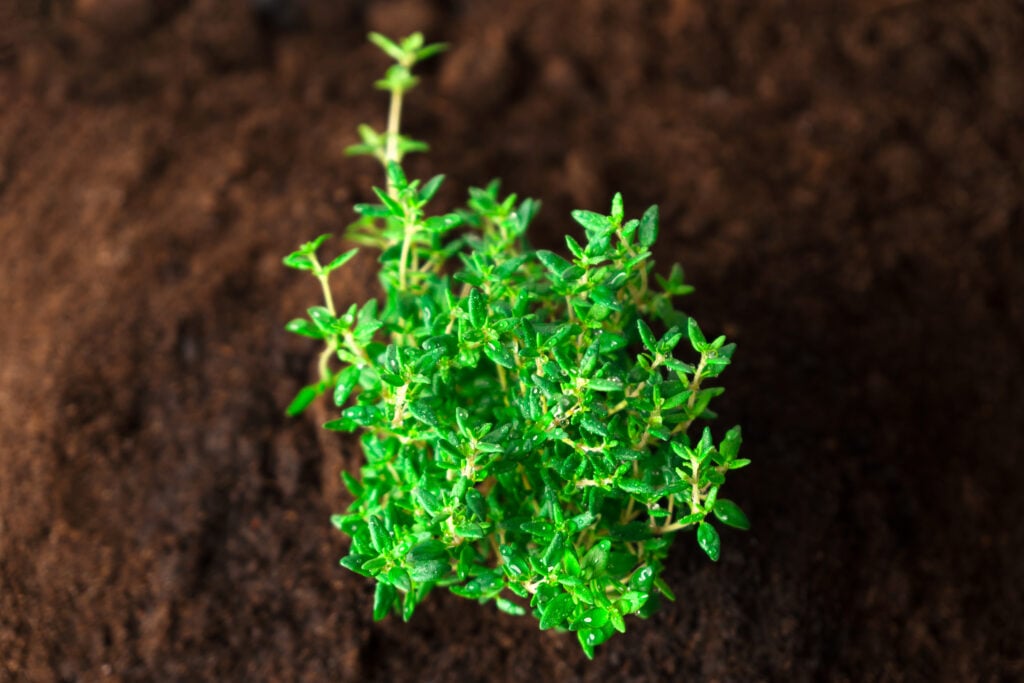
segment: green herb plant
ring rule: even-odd
[[[347,230],[348,240],[379,250],[383,299],[336,308],[328,277],[356,254],[356,248],[323,263],[318,254],[327,234],[307,243],[283,260],[287,266],[312,273],[322,287],[324,303],[286,326],[289,331],[324,342],[317,382],[302,389],[287,410],[294,416],[320,394],[329,393],[342,412],[326,429],[358,433],[366,460],[359,477],[341,474],[354,499],[346,514],[333,516],[333,524],[352,539],[342,566],[376,581],[373,610],[375,620],[397,611],[406,620],[436,586],[518,616],[531,611],[541,627],[574,630],[586,655],[626,625],[626,615],[650,616],[672,592],[662,577],[666,555],[677,532],[696,530],[696,541],[711,560],[719,559],[721,537],[710,519],[744,530],[749,522],[738,505],[718,495],[728,473],[749,463],[738,457],[741,429],[734,427],[716,444],[710,428],[693,424],[714,416],[708,404],[724,390],[711,384],[729,364],[735,348],[721,336],[709,341],[694,319],[674,307],[674,299],[691,291],[678,264],[664,277],[654,273],[651,252],[658,233],[658,210],[651,206],[639,219],[626,219],[621,195],[614,196],[609,214],[573,211],[586,239],[565,238],[570,258],[530,247],[524,235],[540,204],[500,194],[498,181],[470,190],[466,207],[435,215],[427,210],[444,177],[410,181],[402,169],[403,156],[427,146],[399,133],[403,97],[416,83],[414,64],[445,49],[441,44],[426,45],[418,33],[396,42],[375,33],[369,38],[395,61],[376,85],[391,94],[387,128],[382,133],[364,125],[350,153],[374,156],[385,168],[386,188],[374,188],[378,202],[355,205],[359,219]]]

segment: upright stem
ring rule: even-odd
[[[398,139],[399,140],[403,93],[401,89],[391,90],[391,97],[386,134],[387,136],[384,162],[386,167],[388,163],[393,162],[397,163],[399,159]],[[391,196],[395,196],[395,189],[389,179],[388,184],[388,191]]]
[[[691,393],[687,402],[687,411],[692,410],[696,402],[698,392],[702,379],[701,374],[706,366],[707,354],[702,354],[700,361],[694,373],[694,376],[689,386],[689,390]],[[671,434],[685,433],[696,418],[696,416],[692,416],[685,421],[680,423],[672,430]]]
[[[321,285],[325,302],[325,306],[333,317],[337,315],[327,275],[319,275],[318,279]]]
[[[388,116],[384,165],[386,170],[388,163],[399,163],[400,157],[398,144],[399,140],[403,94],[403,90],[397,88],[392,90]],[[399,288],[404,292],[407,287],[407,278],[408,262],[413,230],[413,226],[407,223],[404,227],[403,241],[399,263]],[[390,175],[387,175],[387,187],[389,196],[397,198],[397,191],[390,179]]]
[[[329,361],[332,356],[336,353],[338,347],[336,340],[332,338],[327,343],[322,351],[318,360],[318,368],[321,382],[327,381],[331,376]],[[329,279],[326,273],[321,273],[316,276],[321,285],[325,302],[325,306],[333,318],[337,316],[336,310],[329,284]],[[315,253],[308,255],[318,273],[320,270],[320,264]]]

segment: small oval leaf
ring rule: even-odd
[[[742,530],[748,530],[750,527],[749,519],[738,505],[732,501],[727,499],[719,499],[715,501],[713,508],[714,515],[723,523],[729,526]]]
[[[697,531],[697,539],[700,546],[712,561],[718,561],[720,553],[720,539],[717,530],[709,523],[705,522],[701,522]]]

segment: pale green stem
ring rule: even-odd
[[[385,166],[391,162],[400,162],[398,144],[399,140],[403,93],[401,89],[391,90],[391,98],[389,110],[386,135]],[[389,195],[394,196],[396,191],[388,178],[388,189]]]
[[[322,289],[325,305],[331,316],[336,317],[336,310],[330,288],[327,274],[320,271],[320,264],[315,253],[309,255],[310,260],[314,265],[315,272],[319,272],[317,277]],[[332,338],[327,343],[320,355],[318,361],[318,368],[321,382],[326,381],[330,376],[329,360],[337,350],[337,342]]]

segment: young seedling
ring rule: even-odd
[[[749,464],[739,456],[740,428],[734,426],[716,444],[710,427],[694,424],[714,416],[708,404],[724,390],[712,384],[730,362],[735,347],[722,337],[708,340],[695,320],[675,307],[675,299],[691,291],[678,264],[665,277],[654,274],[651,250],[658,235],[658,210],[652,206],[639,218],[627,219],[621,195],[614,196],[609,214],[580,210],[571,215],[583,229],[584,243],[567,236],[568,257],[530,247],[524,235],[540,204],[500,194],[498,181],[470,190],[466,207],[437,216],[427,210],[443,179],[409,180],[400,165],[404,155],[427,146],[399,133],[403,95],[416,84],[413,65],[445,49],[414,34],[396,43],[376,33],[369,38],[395,61],[376,86],[391,94],[386,131],[360,126],[361,141],[348,152],[376,157],[385,168],[386,186],[375,190],[378,203],[355,205],[359,219],[346,232],[351,241],[379,249],[383,299],[336,309],[328,276],[354,256],[355,248],[323,264],[318,256],[325,234],[284,258],[285,265],[309,272],[320,281],[325,302],[287,325],[289,331],[324,342],[317,382],[301,390],[287,411],[295,416],[319,395],[329,393],[342,412],[326,429],[359,433],[366,460],[359,477],[341,474],[354,499],[347,513],[331,519],[352,541],[342,566],[376,581],[373,610],[375,620],[397,611],[405,620],[436,586],[516,615],[533,613],[541,627],[574,630],[587,657],[616,631],[625,632],[627,615],[650,616],[672,592],[661,576],[669,547],[677,532],[695,530],[697,542],[712,561],[720,556],[720,537],[711,519],[742,530],[750,526],[739,506],[719,495],[728,473]]]

